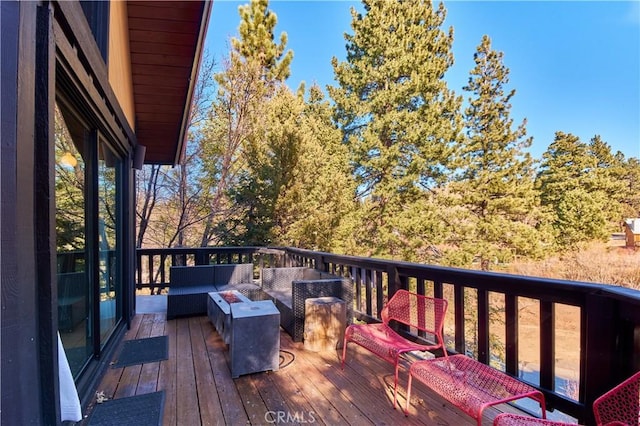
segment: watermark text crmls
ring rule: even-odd
[[[314,411],[296,411],[292,412],[288,411],[267,411],[265,414],[265,422],[272,424],[296,423],[300,424],[311,423],[316,423],[316,417]]]

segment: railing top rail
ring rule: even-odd
[[[229,251],[234,252],[245,251],[254,251],[256,252],[265,249],[263,247],[253,246],[218,246],[214,247],[174,247],[164,248],[160,247],[148,248],[138,248],[137,251],[146,253],[149,252],[183,252],[187,253],[195,251],[207,251],[220,252]]]
[[[287,252],[315,258],[321,257],[325,262],[341,264],[353,267],[385,271],[392,267],[396,269],[400,275],[439,281],[445,283],[449,282],[462,283],[468,287],[477,288],[509,294],[517,294],[521,296],[539,298],[543,295],[548,294],[550,299],[572,304],[581,304],[584,296],[591,294],[605,294],[620,300],[640,304],[640,291],[613,285],[518,275],[501,272],[495,272],[472,270],[450,267],[420,264],[403,261],[360,257],[327,253],[295,248],[286,248]]]
[[[604,295],[625,303],[640,306],[640,290],[612,285],[518,275],[501,272],[491,272],[422,264],[396,260],[345,255],[288,247],[270,247],[248,246],[224,247],[185,247],[163,248],[141,248],[136,250],[142,255],[163,254],[189,254],[206,252],[217,253],[253,253],[281,255],[287,253],[315,259],[322,259],[323,262],[386,272],[393,268],[399,275],[440,282],[461,284],[466,287],[545,300],[576,305],[582,305],[586,296],[595,294]]]

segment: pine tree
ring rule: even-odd
[[[238,7],[241,21],[238,31],[241,38],[232,38],[232,58],[244,61],[255,61],[259,64],[261,80],[268,83],[285,81],[290,76],[290,65],[293,58],[293,52],[289,50],[285,52],[287,41],[287,35],[284,31],[280,36],[279,43],[275,43],[274,29],[277,23],[277,16],[268,8],[269,0],[251,0],[250,4]]]
[[[430,203],[431,191],[443,182],[452,152],[452,144],[459,136],[459,109],[461,101],[447,86],[444,75],[454,61],[451,51],[454,30],[441,31],[446,14],[444,6],[434,7],[431,1],[365,0],[365,15],[351,9],[353,34],[345,35],[347,54],[346,62],[332,61],[338,86],[328,88],[335,103],[335,114],[348,149],[363,208],[358,244],[369,249],[368,255],[403,257],[438,238],[432,231],[438,226],[434,220],[438,210]]]
[[[621,154],[617,156],[623,165],[622,178],[621,178],[624,185],[621,201],[622,207],[622,216],[625,218],[633,218],[640,217],[640,159],[632,157],[625,161],[624,156]]]
[[[270,211],[268,205],[264,204],[263,195],[253,191],[258,183],[250,164],[263,157],[268,112],[266,105],[289,75],[289,69],[293,54],[290,50],[285,52],[287,39],[286,33],[280,34],[279,43],[275,42],[274,30],[278,19],[268,8],[268,0],[252,0],[250,4],[239,7],[241,20],[239,28],[240,38],[232,38],[232,50],[223,71],[215,76],[218,87],[217,98],[212,107],[210,122],[206,126],[207,140],[203,147],[203,164],[208,174],[208,181],[204,183],[211,191],[211,213],[207,219],[201,245],[206,245],[222,234],[236,245],[248,244],[241,239],[250,229],[252,234],[261,236],[251,237],[253,243],[267,242],[268,236],[264,233],[272,226],[269,217]],[[241,228],[233,228],[234,223],[242,224]]]
[[[476,258],[485,270],[491,263],[511,261],[514,255],[540,257],[545,240],[544,233],[538,231],[541,220],[539,212],[537,194],[533,186],[534,180],[533,161],[526,149],[531,145],[532,138],[526,138],[526,119],[514,130],[510,103],[516,90],[504,91],[509,81],[509,70],[503,63],[503,53],[491,49],[491,39],[485,34],[474,55],[475,67],[471,70],[468,85],[462,89],[472,94],[464,114],[466,137],[460,147],[459,177],[450,187],[455,204],[459,205],[454,234],[455,248],[464,252],[454,254],[460,264]]]
[[[606,222],[607,230],[613,232],[618,231],[623,220],[623,204],[625,186],[624,177],[624,157],[620,152],[621,157],[613,154],[610,145],[603,141],[599,135],[595,135],[590,141],[588,147],[588,152],[590,156],[594,157],[595,164],[595,168],[590,171],[590,187],[591,191],[600,191],[609,201],[605,206],[604,213],[606,217]]]
[[[282,99],[289,105],[297,102],[300,107],[297,118],[291,122],[297,132],[299,144],[296,150],[296,162],[292,166],[292,178],[279,196],[276,207],[276,232],[280,238],[280,243],[304,248],[335,252],[343,245],[342,240],[349,237],[341,232],[355,207],[354,201],[355,187],[348,164],[346,147],[342,144],[340,131],[332,122],[332,107],[325,99],[320,88],[315,85],[310,88],[308,101],[304,102],[301,92],[295,97]],[[284,139],[276,132],[274,140]]]
[[[300,154],[302,141],[299,127],[303,106],[295,97],[286,86],[281,85],[276,88],[274,93],[263,105],[264,112],[261,134],[251,138],[251,144],[247,147],[246,165],[241,182],[232,190],[234,202],[241,210],[233,221],[234,228],[226,232],[225,243],[231,243],[228,238],[233,238],[238,242],[249,245],[265,245],[278,244],[282,236],[278,229],[278,225],[283,219],[278,213],[277,205],[279,200],[294,184],[295,168]]]
[[[256,112],[249,114],[253,119],[249,125],[254,128],[246,134],[242,145],[244,162],[238,177],[238,183],[229,189],[235,213],[216,228],[217,234],[222,235],[224,244],[249,244],[253,245],[282,244],[327,250],[331,249],[340,233],[336,231],[352,206],[353,189],[344,148],[341,144],[340,134],[331,120],[331,108],[318,87],[312,87],[309,93],[309,102],[305,103],[303,85],[295,95],[282,83],[289,72],[290,54],[284,55],[286,37],[282,37],[279,45],[268,42],[276,17],[265,10],[267,2],[261,1],[239,9],[243,20],[240,26],[241,40],[235,40],[233,46],[238,58],[242,58],[259,69],[257,76],[261,93],[254,106]]]
[[[606,227],[607,217],[606,213],[608,200],[604,192],[597,190],[595,183],[597,182],[594,171],[597,167],[597,158],[589,153],[589,147],[576,136],[557,131],[554,140],[543,154],[540,170],[537,177],[536,184],[541,192],[541,203],[550,211],[557,244],[562,248],[571,248],[582,242],[594,240],[604,240],[607,236]]]
[[[268,114],[264,149],[257,155],[248,160],[244,183],[233,189],[236,203],[243,206],[244,213],[233,220],[225,222],[227,226],[225,243],[292,245],[298,247],[331,251],[340,244],[342,222],[353,207],[354,185],[350,175],[346,158],[346,149],[341,143],[340,131],[331,123],[331,107],[323,98],[321,90],[314,85],[309,92],[309,101],[305,103],[302,88],[296,96],[286,86],[280,86],[267,105]]]

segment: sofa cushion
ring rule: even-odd
[[[246,264],[237,264],[182,266],[172,266],[170,270],[171,280],[167,302],[167,319],[173,318],[177,316],[206,314],[207,293],[212,292],[231,284],[234,285],[247,284],[247,294],[249,298],[262,296],[258,286],[253,285],[253,263]]]
[[[290,309],[292,309],[292,293],[291,289],[279,288],[275,289],[263,289],[267,294],[273,298],[278,300],[284,305]]]
[[[218,286],[229,284],[246,283],[253,283],[253,263],[246,263],[244,264],[235,264],[215,265],[215,270],[214,283]]]
[[[194,266],[172,266],[170,269],[170,288],[176,288],[180,286],[188,286],[213,284],[215,279],[215,265],[198,265]]]

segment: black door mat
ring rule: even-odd
[[[157,426],[162,425],[164,402],[164,391],[156,392],[111,400],[96,405],[89,419],[88,426]]]
[[[112,366],[114,368],[122,367],[139,364],[155,362],[167,359],[168,355],[168,336],[160,336],[156,337],[125,341],[119,356]]]

